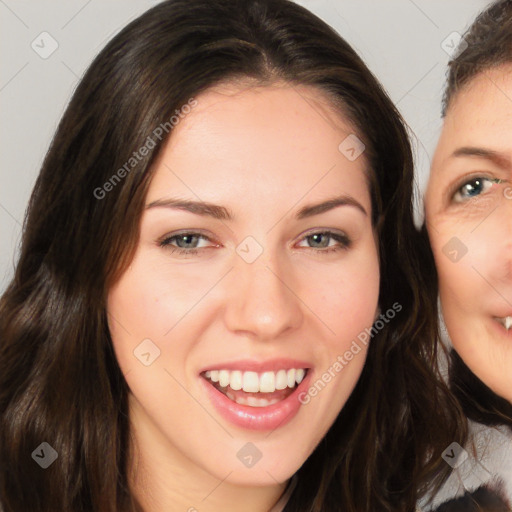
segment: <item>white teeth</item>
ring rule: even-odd
[[[259,392],[259,378],[257,372],[244,372],[243,377],[243,391],[248,392]]]
[[[275,398],[273,399],[260,398],[252,396],[246,396],[248,397],[240,396],[236,396],[228,390],[226,393],[227,397],[238,404],[253,407],[266,407],[274,404],[281,400]]]
[[[286,389],[288,387],[288,383],[287,374],[286,370],[279,370],[276,375],[275,382],[275,389],[278,390]]]
[[[219,373],[219,385],[222,387],[226,387],[229,385],[230,381],[230,372],[227,370],[220,370]]]
[[[294,387],[296,383],[295,378],[296,369],[289,369],[287,373],[287,384],[290,388]]]
[[[218,382],[221,387],[225,388],[229,386],[232,390],[237,391],[242,389],[248,393],[270,393],[288,388],[292,389],[302,382],[307,371],[302,368],[286,370],[282,369],[275,372],[271,371],[267,371],[260,374],[256,372],[250,371],[243,372],[239,370],[209,370],[205,372],[204,376],[212,382]]]
[[[265,393],[273,392],[276,390],[275,381],[276,380],[275,373],[270,371],[268,372],[264,372],[261,376],[259,380],[259,391]]]
[[[509,331],[512,326],[512,316],[506,316],[508,317],[501,318],[497,318],[498,321]]]
[[[243,383],[242,376],[242,372],[240,371],[232,371],[231,374],[229,386],[234,390],[238,390],[242,389]]]

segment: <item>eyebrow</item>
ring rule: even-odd
[[[195,201],[169,198],[167,199],[160,199],[152,202],[146,206],[146,209],[150,209],[160,207],[172,208],[187,211],[194,214],[205,216],[210,216],[219,220],[231,220],[233,216],[232,215],[227,208],[203,201]]]
[[[155,200],[147,205],[145,209],[160,208],[169,208],[183,210],[197,215],[210,216],[219,220],[232,220],[233,216],[227,208],[215,204],[202,201],[197,201],[169,198]],[[316,204],[304,206],[295,216],[299,220],[320,214],[341,206],[351,206],[356,208],[361,211],[364,215],[367,215],[365,208],[356,200],[352,196],[342,195]]]
[[[347,195],[343,195],[328,200],[318,204],[306,206],[300,209],[297,215],[297,219],[301,219],[320,214],[341,206],[351,206],[356,208],[361,211],[364,215],[368,215],[364,207],[356,200],[352,197]]]
[[[511,163],[509,159],[503,154],[493,150],[477,147],[462,147],[457,149],[452,153],[451,157],[471,157],[482,158],[490,161],[496,165],[502,168],[507,169],[511,167]]]

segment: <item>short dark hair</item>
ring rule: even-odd
[[[512,0],[500,0],[493,3],[478,15],[475,20],[464,34],[454,58],[449,63],[448,77],[443,99],[442,114],[445,115],[454,96],[467,84],[480,73],[495,67],[512,62]]]
[[[365,143],[375,230],[378,234],[381,278],[379,303],[383,312],[400,303],[402,310],[372,338],[365,367],[352,395],[329,432],[297,474],[298,481],[286,511],[410,512],[419,494],[444,464],[440,456],[447,445],[461,438],[457,408],[436,371],[437,310],[433,263],[414,226],[412,211],[413,162],[407,133],[398,111],[354,50],[328,25],[302,7],[285,0],[170,0],[160,3],[129,24],[98,55],[79,84],[60,123],[36,183],[28,208],[19,261],[12,281],[0,301],[0,458],[9,468],[0,473],[0,495],[5,512],[115,512],[141,509],[129,489],[126,463],[130,447],[126,383],[116,361],[107,324],[105,303],[108,289],[131,261],[139,236],[139,222],[155,160],[165,140],[158,141],[105,197],[96,198],[94,191],[108,181],[147,140],[150,135],[188,101],[214,85],[240,79],[262,84],[282,81],[314,87],[353,123],[357,136]],[[58,462],[43,472],[30,460],[30,453],[45,439],[59,452]]]

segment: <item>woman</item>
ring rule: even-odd
[[[512,126],[512,1],[500,1],[493,4],[478,17],[465,35],[461,53],[451,62],[444,102],[444,127],[435,153],[426,199],[427,226],[439,276],[439,290],[444,320],[454,348],[451,359],[450,379],[452,388],[470,419],[478,423],[473,425],[479,452],[466,454],[467,460],[455,472],[443,495],[454,492],[459,496],[466,492],[467,510],[472,510],[470,502],[488,503],[489,510],[511,510],[512,504],[512,371],[512,146],[510,139]],[[445,505],[438,510],[453,510]],[[487,430],[483,425],[497,426]]]
[[[457,409],[431,367],[437,353],[429,346],[436,335],[433,263],[414,228],[411,211],[412,161],[405,129],[393,105],[354,51],[329,27],[306,10],[285,0],[236,1],[174,0],[159,4],[121,31],[97,57],[79,85],[60,124],[32,194],[17,272],[0,305],[0,455],[8,470],[1,472],[0,491],[4,512],[162,510],[410,511],[442,463],[441,453],[450,442],[459,439]]]

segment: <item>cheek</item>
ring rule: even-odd
[[[471,310],[482,302],[484,298],[494,293],[490,284],[503,266],[503,262],[500,256],[499,240],[503,240],[505,234],[500,232],[499,226],[489,222],[485,226],[473,224],[469,227],[462,220],[446,221],[435,225],[436,232],[430,236],[439,277],[440,294],[444,309],[450,307],[455,303],[462,309]]]
[[[148,330],[163,335],[200,300],[222,273],[222,269],[212,265],[192,265],[185,263],[179,265],[173,264],[160,253],[154,254],[149,250],[142,249],[137,254],[129,268],[114,287],[110,290],[108,299],[109,313],[121,323],[124,319],[128,331],[136,333],[140,337],[148,334]]]
[[[315,280],[306,287],[303,296],[308,298],[312,310],[321,312],[320,318],[331,330],[334,335],[332,339],[332,349],[339,350],[350,344],[353,339],[373,323],[378,305],[380,273],[377,254],[374,246],[370,246],[366,251],[362,251],[349,262],[323,269],[321,273],[317,271]]]
[[[180,268],[173,268],[161,261],[155,264],[151,259],[138,254],[126,272],[109,292],[107,306],[109,326],[114,347],[120,365],[124,372],[139,366],[135,358],[139,347],[144,347],[157,354],[159,349],[163,355],[172,331],[200,301],[215,280],[215,275],[204,276],[199,272],[184,271]],[[151,341],[158,349],[153,347],[147,340]]]

